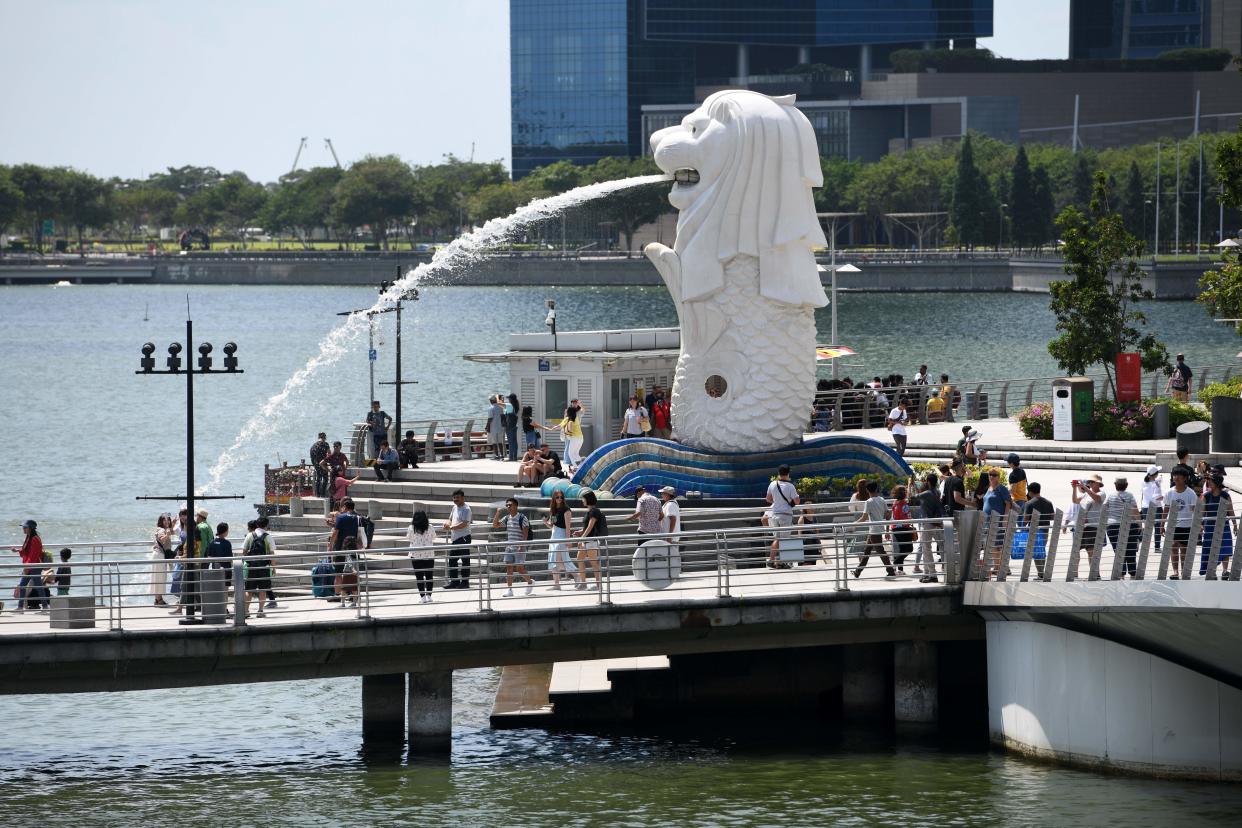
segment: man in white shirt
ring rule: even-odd
[[[790,479],[790,467],[782,464],[778,469],[778,479],[770,483],[766,495],[766,501],[770,508],[767,514],[768,525],[777,529],[793,525],[794,507],[801,503],[796,487]],[[779,544],[780,537],[788,533],[777,531],[771,544],[769,558],[769,565],[774,568],[778,560]]]
[[[667,539],[671,545],[675,543],[681,528],[680,515],[680,509],[676,499],[676,489],[671,486],[666,486],[660,489],[660,493],[663,502],[661,506],[661,522],[660,526],[661,532],[673,536]]]
[[[452,494],[452,504],[449,519],[445,521],[442,528],[450,533],[450,551],[448,555],[447,569],[448,579],[444,589],[469,589],[471,561],[470,557],[472,510],[466,503],[463,490],[457,489]]]
[[[858,565],[853,571],[854,578],[859,578],[864,570],[872,553],[878,554],[885,567],[888,577],[896,577],[896,571],[884,547],[884,539],[885,527],[881,525],[872,525],[867,527],[863,551]],[[884,497],[879,494],[879,487],[875,481],[867,482],[868,499],[864,502],[864,511],[855,522],[877,524],[888,518],[888,508]]]
[[[1194,511],[1198,501],[1198,497],[1193,490],[1188,487],[1188,469],[1180,465],[1174,467],[1171,476],[1173,487],[1165,494],[1165,502],[1170,514],[1175,516],[1175,524],[1171,558],[1173,570],[1170,579],[1179,579],[1179,574],[1186,562],[1188,547],[1191,541],[1190,534]]]
[[[907,440],[906,422],[908,422],[907,403],[905,397],[900,397],[896,407],[889,412],[887,418],[887,424],[892,433],[897,453],[901,456],[904,456]]]
[[[1106,498],[1101,492],[1103,484],[1102,478],[1098,473],[1083,481],[1075,480],[1071,482],[1075,501],[1079,504],[1080,512],[1084,517],[1084,526],[1079,548],[1086,551],[1089,557],[1093,553],[1097,539],[1099,522]]]

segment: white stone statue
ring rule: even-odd
[[[687,445],[720,452],[771,450],[799,442],[811,417],[816,376],[814,309],[827,304],[812,250],[827,244],[813,204],[812,188],[823,184],[814,129],[789,96],[775,97],[736,89],[713,94],[679,125],[658,131],[650,138],[657,166],[676,177],[668,200],[680,211],[673,249],[654,242],[643,251],[659,271],[674,300],[681,326],[681,347],[671,400],[674,437]]]

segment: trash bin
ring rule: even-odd
[[[1211,439],[1212,453],[1242,453],[1242,398],[1223,396],[1218,396],[1212,399],[1211,409],[1212,417]]]
[[[974,420],[988,418],[988,411],[989,395],[985,392],[972,392],[964,394],[964,406],[967,418]]]
[[[1209,423],[1200,421],[1193,421],[1178,426],[1176,433],[1176,446],[1178,450],[1184,449],[1192,455],[1201,455],[1210,453],[1210,441],[1211,427]]]
[[[1053,400],[1053,440],[1076,441],[1093,439],[1094,380],[1084,377],[1067,377],[1053,380],[1052,384]]]

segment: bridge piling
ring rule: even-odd
[[[362,676],[362,706],[364,738],[393,738],[393,734],[399,734],[405,723],[406,678],[404,673],[367,675]]]
[[[408,714],[408,732],[411,751],[430,752],[448,751],[451,744],[452,716],[452,694],[453,678],[451,670],[409,673]]]
[[[842,683],[842,715],[847,719],[872,719],[884,717],[886,713],[888,664],[891,650],[886,644],[853,644],[844,647],[844,671]]]
[[[938,690],[938,654],[936,642],[916,640],[895,642],[893,646],[894,662],[894,717],[897,723],[930,724],[938,722],[939,707]]]

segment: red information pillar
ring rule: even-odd
[[[1116,366],[1117,401],[1139,401],[1141,397],[1141,368],[1140,355],[1136,353],[1121,353],[1117,355]]]

